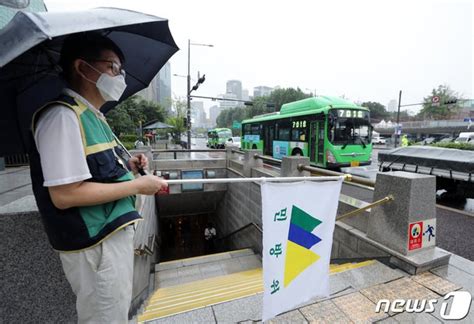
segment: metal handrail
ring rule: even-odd
[[[257,159],[261,159],[261,160],[270,164],[272,164],[281,165],[282,161],[268,156],[258,154],[254,154],[254,158]]]
[[[240,150],[238,150],[232,149],[231,152],[234,153],[242,155],[246,153]]]
[[[223,237],[216,239],[218,240],[222,240],[226,239],[235,234],[249,227],[254,226],[262,235],[263,231],[262,228],[255,223],[254,222],[250,222],[242,227],[230,233]]]
[[[345,182],[360,184],[366,186],[371,187],[375,187],[375,181],[371,180],[361,177],[334,171],[330,170],[323,169],[315,167],[299,164],[297,168],[301,171],[308,171],[312,173],[316,173],[325,175],[330,176],[344,176],[345,178]]]
[[[224,149],[179,149],[163,149],[165,150],[157,149],[152,149],[151,152],[154,153],[175,153],[173,152],[181,153],[185,153],[204,152],[226,152],[226,150]]]

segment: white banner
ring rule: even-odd
[[[262,198],[263,238],[263,261],[264,283],[263,320],[268,320],[283,312],[293,309],[297,306],[317,296],[329,296],[329,267],[336,213],[343,179],[339,181],[315,182],[310,181],[291,183],[263,183],[261,188]]]

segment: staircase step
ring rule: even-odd
[[[182,267],[195,265],[218,261],[222,260],[226,260],[238,257],[249,255],[253,255],[255,253],[250,249],[242,249],[238,250],[226,252],[211,254],[183,259],[164,262],[160,263],[155,266],[155,271],[161,271],[165,270],[181,268]]]
[[[262,269],[258,268],[227,275],[197,281],[185,284],[163,288],[159,288],[148,301],[143,314],[138,317],[138,322],[143,322],[177,314],[208,306],[246,297],[263,292],[263,286]],[[351,263],[336,265],[330,265],[330,274],[336,273],[366,266],[373,264],[376,261],[365,261],[358,263]]]

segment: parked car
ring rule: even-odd
[[[386,139],[381,137],[373,137],[372,140],[372,144],[381,144],[385,145],[386,143]]]
[[[230,137],[225,143],[225,147],[228,148],[230,147],[236,149],[240,149],[241,147],[241,138],[239,137]]]

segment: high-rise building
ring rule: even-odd
[[[242,92],[242,100],[249,101],[250,99],[249,94],[249,90],[245,89],[243,89]]]
[[[217,105],[216,105],[209,107],[209,112],[210,118],[209,118],[212,125],[212,126],[216,125],[216,120],[221,111],[221,107]]]
[[[165,108],[168,113],[171,112],[172,101],[171,86],[171,69],[170,64],[171,63],[167,62],[158,73],[158,79],[157,98],[160,105]]]
[[[234,99],[234,100],[230,101],[223,100],[220,102],[220,106],[222,109],[226,109],[238,107],[239,106],[239,102],[238,101],[234,101],[236,99],[238,99],[236,95],[233,93],[227,93],[223,95],[222,94],[221,98],[230,99]]]
[[[390,112],[396,112],[398,109],[398,104],[397,100],[393,99],[392,100],[391,99],[387,105],[387,111]]]
[[[27,1],[17,1],[19,6],[10,6],[0,4],[0,29],[4,27],[14,16],[18,11],[22,10],[32,12],[43,12],[47,11],[43,0],[29,0],[29,5]],[[22,5],[24,3],[28,5],[24,9]],[[8,1],[8,3],[14,3],[14,1]]]
[[[240,80],[228,80],[226,84],[226,93],[231,93],[235,94],[237,99],[241,100],[242,98],[242,84]]]
[[[158,103],[169,113],[171,110],[172,101],[171,98],[171,71],[170,64],[171,63],[167,62],[158,73],[152,80],[147,88],[142,90],[137,94],[147,100],[152,101]]]
[[[204,103],[201,101],[192,101],[191,104],[191,110],[192,126],[193,128],[200,127],[205,127],[206,119],[206,114],[204,108]]]
[[[258,87],[254,87],[253,92],[254,97],[257,97],[270,95],[270,94],[273,90],[273,88],[265,86],[256,86]]]

